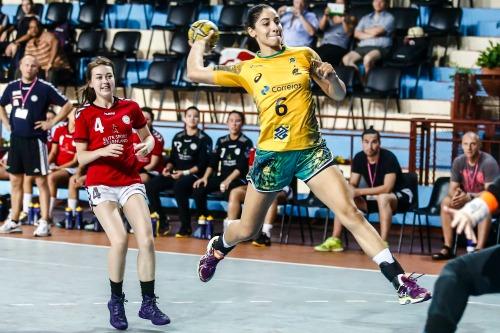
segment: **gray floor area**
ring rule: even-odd
[[[132,250],[129,254],[124,287],[128,301],[126,307],[129,323],[128,332],[197,332],[234,333],[244,332],[275,333],[344,332],[348,333],[365,332],[375,333],[392,332],[421,332],[429,303],[402,306],[396,303],[396,295],[380,273],[373,271],[246,260],[227,259],[222,262],[214,279],[206,284],[199,282],[195,270],[198,256],[169,253],[157,253],[157,293],[160,297],[160,307],[172,318],[172,324],[162,327],[156,327],[138,317],[140,293],[136,269],[136,251]],[[107,251],[105,247],[88,246],[31,240],[0,238],[0,269],[2,280],[0,287],[0,332],[52,332],[117,332],[109,326],[106,304],[109,293],[106,263]],[[500,295],[491,295],[472,299],[458,332],[497,332],[500,325]],[[435,276],[425,276],[421,279],[424,286],[432,286]]]

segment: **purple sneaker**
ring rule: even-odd
[[[413,272],[409,277],[403,276],[401,278],[402,284],[398,290],[399,302],[401,305],[412,304],[423,302],[431,299],[431,293],[425,288],[421,287],[417,284],[416,280],[424,274],[417,277],[413,278]]]
[[[218,259],[214,254],[214,250],[212,246],[213,242],[217,240],[219,236],[216,236],[211,239],[208,244],[206,253],[200,259],[198,266],[198,276],[202,282],[208,282],[213,276],[215,272],[217,264],[224,258]]]
[[[125,294],[123,293],[119,296],[112,294],[110,299],[108,303],[108,308],[110,312],[110,324],[115,328],[119,330],[126,330],[128,327],[128,322],[125,314],[124,303],[128,301],[125,298]]]
[[[160,310],[157,306],[157,301],[158,297],[154,296],[152,297],[144,294],[142,302],[141,307],[138,314],[140,318],[145,319],[151,320],[154,325],[165,325],[170,323],[170,318]]]

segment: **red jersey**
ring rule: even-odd
[[[76,147],[73,138],[73,133],[69,133],[67,125],[56,128],[52,140],[53,144],[58,144],[58,152],[55,163],[58,166],[65,164],[73,160],[76,153]]]
[[[74,138],[75,142],[88,142],[87,150],[91,151],[99,149],[113,143],[122,144],[124,149],[122,153],[119,157],[108,157],[100,158],[88,164],[86,186],[104,185],[111,186],[127,186],[136,183],[142,183],[136,168],[136,158],[132,139],[133,133],[132,129],[138,129],[147,125],[146,120],[140,108],[137,103],[131,100],[115,98],[115,101],[111,108],[107,109],[91,104],[80,110],[76,114],[76,127]]]
[[[164,144],[164,138],[159,132],[152,128],[151,133],[155,141],[154,147],[152,151],[146,156],[140,156],[142,157],[137,156],[137,171],[140,171],[145,166],[149,164],[153,155],[160,157],[160,161],[153,170],[156,171],[161,172],[163,168],[163,164],[161,160]],[[133,144],[137,144],[141,142],[141,141],[137,133],[134,133],[132,140]]]

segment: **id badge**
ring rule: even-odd
[[[15,112],[15,117],[22,119],[26,119],[27,118],[28,110],[29,109],[21,108],[17,108]]]

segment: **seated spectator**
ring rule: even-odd
[[[394,17],[386,9],[387,5],[387,0],[373,0],[373,4],[374,12],[362,17],[359,23],[355,28],[354,37],[359,40],[358,47],[351,51],[343,57],[343,65],[356,67],[356,63],[362,59],[366,76],[372,67],[373,68],[376,62],[389,54],[392,43],[392,33],[394,29]]]
[[[277,12],[280,18],[283,29],[283,43],[288,46],[305,46],[312,47],[315,40],[316,33],[319,26],[317,17],[314,13],[307,10],[307,6],[308,4],[306,0],[293,0],[293,7],[283,6],[279,8]]]
[[[75,174],[74,173],[70,178],[68,182],[68,191],[67,206],[71,209],[73,217],[74,215],[75,217],[77,208],[79,205],[79,189],[83,187],[85,183],[86,177],[86,170],[81,170],[83,169],[77,166]]]
[[[147,121],[149,129],[155,140],[155,145],[152,151],[146,156],[136,156],[138,160],[137,166],[141,179],[142,183],[146,183],[154,176],[158,176],[162,172],[163,166],[162,156],[164,145],[164,138],[159,132],[154,129],[152,124],[154,116],[152,109],[147,107],[143,107],[142,112]],[[137,144],[141,142],[139,137],[136,133],[133,138],[133,143]]]
[[[164,168],[159,176],[153,177],[150,181],[145,184],[147,196],[149,201],[151,213],[157,213],[159,216],[159,231],[160,235],[167,235],[170,227],[167,223],[166,215],[163,210],[161,205],[160,196],[161,192],[169,189],[173,189],[178,208],[181,225],[175,237],[189,237],[192,231],[191,226],[191,219],[189,205],[189,198],[191,195],[193,187],[193,183],[203,175],[209,161],[209,155],[212,148],[212,139],[203,131],[198,128],[200,117],[200,112],[196,107],[192,106],[186,109],[184,119],[185,129],[177,133],[172,140],[171,153]]]
[[[452,165],[451,176],[448,194],[441,202],[441,222],[444,240],[444,244],[441,251],[432,255],[433,260],[446,260],[455,256],[452,250],[453,242],[453,230],[451,226],[452,217],[443,207],[449,207],[453,209],[459,209],[476,197],[489,186],[500,172],[497,161],[489,154],[480,150],[481,146],[481,142],[479,136],[473,132],[466,132],[462,138],[462,146],[464,153],[456,158]],[[483,249],[486,245],[491,223],[490,217],[478,225],[478,233],[476,249]]]
[[[353,197],[357,208],[366,213],[371,213],[378,212],[380,224],[380,234],[383,241],[388,244],[387,240],[392,222],[392,216],[397,211],[404,211],[408,210],[413,200],[413,194],[405,183],[399,163],[395,155],[390,151],[381,147],[380,136],[379,132],[370,127],[362,133],[362,144],[363,150],[355,155],[351,168],[351,174],[349,182],[353,189]],[[343,251],[343,245],[340,238],[342,230],[342,224],[335,217],[334,224],[334,228],[332,237],[327,238],[324,242],[314,248],[317,251],[324,252],[329,251],[338,252]],[[365,187],[361,187],[361,181],[368,185]]]
[[[14,41],[10,42],[6,41],[5,39],[0,41],[0,53],[4,54],[8,57],[15,57],[16,61],[12,65],[15,69],[18,65],[18,61],[23,57],[26,44],[33,36],[28,33],[30,20],[33,18],[39,19],[34,10],[34,5],[33,0],[22,0],[21,5],[22,14],[18,21],[13,23],[15,24],[8,27],[6,37],[16,29],[16,37]]]
[[[57,127],[54,133],[52,141],[52,147],[48,159],[51,171],[48,177],[48,182],[50,194],[49,215],[49,219],[53,219],[53,211],[57,197],[57,187],[62,184],[67,185],[71,176],[75,174],[77,165],[76,147],[73,140],[73,136],[75,129],[75,112],[72,110],[68,116],[68,121],[66,126],[61,126]]]
[[[228,118],[228,122],[229,134],[223,136],[218,139],[211,157],[210,164],[201,178],[194,182],[193,187],[193,197],[196,202],[198,219],[202,220],[208,217],[207,204],[207,195],[214,192],[221,192],[228,199],[233,189],[244,186],[248,183],[245,178],[248,171],[248,158],[250,149],[253,147],[253,143],[247,136],[242,133],[242,127],[244,124],[244,117],[243,113],[236,111],[230,111]]]
[[[278,205],[285,203],[287,199],[290,199],[293,194],[291,187],[287,186],[281,191],[280,191],[275,199],[272,203],[267,212],[261,229],[257,237],[253,240],[252,244],[258,247],[262,247],[271,246],[271,232],[278,213]],[[233,221],[240,218],[241,210],[241,206],[244,202],[248,185],[238,187],[232,190],[229,196],[228,203],[228,213],[227,217],[224,221],[224,228],[225,230],[227,221]]]
[[[316,50],[322,61],[330,63],[334,67],[339,65],[343,57],[348,51],[353,33],[356,19],[354,16],[335,15],[331,15],[329,7],[327,6],[319,23],[319,29],[323,31],[324,33],[321,46]],[[344,0],[337,0],[335,4],[344,4]]]
[[[71,68],[67,59],[59,45],[59,42],[54,33],[45,31],[38,20],[33,17],[29,22],[29,29],[28,34],[34,37],[27,43],[26,47],[25,54],[34,56],[37,60],[47,81],[55,83],[56,78],[63,81],[71,79]]]

